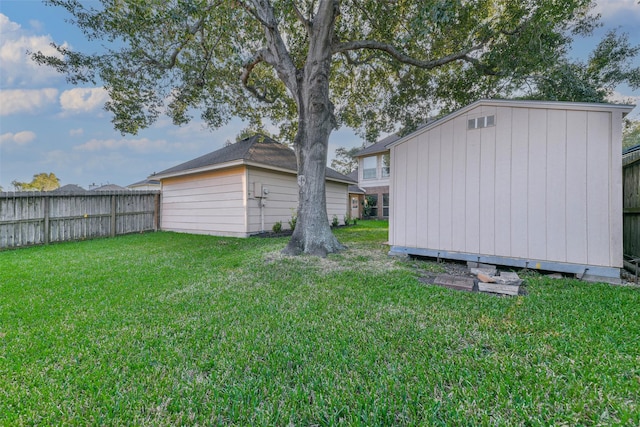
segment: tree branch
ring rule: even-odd
[[[269,22],[263,15],[265,14],[260,14],[256,9],[249,6],[246,1],[242,0],[236,0],[237,3],[247,12],[259,22],[266,28],[271,30],[275,30],[275,22]]]
[[[297,6],[294,3],[292,6],[294,10],[296,16],[298,20],[302,23],[305,28],[307,32],[307,34],[311,34],[312,28],[312,22],[304,16]]]
[[[278,28],[278,24],[274,14],[274,10],[269,0],[236,0],[239,5],[244,9],[263,26],[266,38],[266,48],[261,49],[253,58],[248,61],[243,74],[248,82],[248,76],[255,65],[260,62],[266,62],[274,68],[280,79],[294,96],[297,92],[297,71],[286,45]],[[246,88],[260,99],[261,95],[255,92],[255,87],[252,91],[249,86],[245,84]],[[260,57],[260,61],[256,62],[254,61]]]
[[[333,53],[342,53],[355,50],[361,50],[366,49],[382,51],[400,62],[421,68],[430,69],[452,62],[459,60],[470,62],[477,66],[479,62],[478,60],[469,56],[469,54],[482,48],[485,44],[479,44],[452,54],[442,57],[438,59],[425,61],[417,59],[402,52],[394,46],[390,44],[369,40],[361,40],[359,41],[354,41],[339,43],[334,46]]]
[[[269,52],[265,49],[261,49],[253,55],[253,56],[244,66],[244,70],[241,76],[241,80],[244,87],[255,97],[260,101],[272,104],[276,101],[267,97],[266,94],[259,92],[255,86],[249,84],[248,80],[249,80],[251,73],[255,66],[264,61],[265,56]]]

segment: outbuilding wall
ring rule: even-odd
[[[245,237],[246,233],[246,224],[247,220],[245,208],[246,198],[246,170],[245,166],[190,175],[163,179],[162,186],[161,230],[202,234]]]
[[[297,207],[298,193],[296,177],[292,173],[278,172],[251,167],[248,170],[248,199],[247,203],[248,209],[248,229],[249,233],[258,233],[263,231],[271,231],[274,224],[280,220],[283,230],[289,228],[288,223],[289,219],[294,215]],[[263,200],[264,205],[263,209],[264,217],[264,230],[260,227],[262,223],[261,216],[260,199],[255,197],[254,188],[254,183],[261,183],[268,192]]]
[[[331,223],[334,215],[338,218],[340,224],[343,224],[344,218],[349,210],[348,186],[349,185],[331,181],[327,181],[326,186],[326,195],[328,219]]]
[[[247,184],[248,199],[247,203],[248,209],[248,233],[258,233],[262,231],[271,231],[275,222],[280,221],[283,230],[290,229],[289,221],[296,213],[298,202],[298,188],[296,175],[292,173],[280,172],[253,167],[249,167]],[[329,222],[335,214],[341,224],[348,208],[348,185],[331,181],[326,181],[326,192],[327,210]],[[256,181],[269,191],[263,199],[264,205],[262,214],[260,209],[260,200],[253,195]],[[264,230],[262,230],[262,215],[264,216]]]
[[[471,260],[485,256],[485,261],[561,271],[578,272],[586,266],[596,270],[596,274],[613,275],[622,264],[621,111],[614,109],[560,107],[556,105],[512,105],[496,103],[472,108],[405,138],[391,148],[391,194],[390,242],[393,251]],[[467,129],[468,119],[495,115],[495,125],[479,129]]]

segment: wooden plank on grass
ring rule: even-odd
[[[481,292],[488,292],[509,295],[518,295],[519,291],[519,286],[517,285],[504,284],[494,283],[490,283],[478,282],[478,290]]]
[[[437,276],[434,281],[434,284],[446,287],[457,290],[474,291],[475,281],[473,278],[448,275],[443,274]]]

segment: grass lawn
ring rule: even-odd
[[[420,261],[404,262],[386,257],[387,223],[362,221],[356,226],[335,231],[350,250],[324,259],[280,256],[287,239],[236,239],[163,232],[0,252],[0,425],[338,425],[640,425],[640,289],[527,276],[528,296],[503,298],[487,294],[466,293],[423,284],[416,279],[416,268],[437,270],[441,266]]]

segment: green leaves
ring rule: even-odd
[[[526,92],[529,97],[546,97],[550,99],[601,100],[615,85],[626,81],[633,87],[640,85],[640,71],[630,68],[629,60],[640,53],[624,36],[608,33],[586,64],[573,63],[566,57],[573,36],[588,34],[598,25],[597,17],[590,15],[591,0],[533,0],[518,2],[499,0],[478,0],[471,2],[434,0],[412,1],[344,0],[336,4],[338,15],[332,18],[334,38],[320,41],[335,48],[341,44],[367,42],[333,54],[329,88],[337,123],[358,129],[367,140],[375,140],[381,131],[389,131],[401,123],[411,125],[433,115],[435,111],[448,112],[480,97],[507,97]],[[54,67],[72,82],[104,84],[113,98],[106,108],[114,114],[114,126],[127,134],[150,125],[161,114],[168,114],[176,124],[184,124],[198,113],[212,128],[224,125],[233,115],[254,122],[270,120],[289,133],[297,127],[299,101],[292,84],[309,62],[309,45],[319,42],[311,28],[330,22],[319,23],[318,8],[325,3],[311,0],[258,2],[250,1],[201,0],[147,1],[122,0],[88,4],[74,0],[52,0],[48,3],[66,8],[89,39],[105,44],[97,53],[80,53],[57,46],[64,59],[33,53],[36,62]],[[241,77],[248,61],[264,48],[267,53],[252,66],[245,82],[250,91],[245,88]],[[434,68],[427,70],[406,63],[409,58],[417,64],[443,60]],[[276,36],[286,49],[276,52],[271,43]],[[450,61],[443,59],[462,53],[458,59]],[[292,61],[293,70],[281,65]]]
[[[56,189],[60,187],[60,181],[54,173],[40,173],[34,175],[31,182],[19,182],[15,180],[11,184],[15,187],[16,191],[51,191]]]

